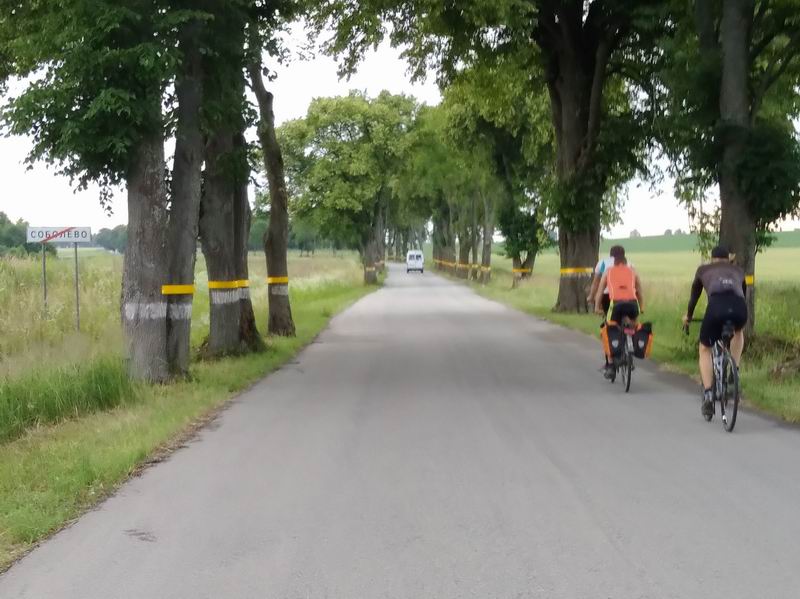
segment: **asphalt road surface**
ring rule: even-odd
[[[584,598],[791,599],[800,596],[800,432],[746,412],[732,435],[702,420],[694,386],[646,366],[636,370],[631,395],[601,379],[599,343],[502,307],[429,273],[409,275],[394,266],[386,286],[345,312],[294,362],[245,393],[189,446],[125,485],[117,495],[29,555],[0,579],[1,599],[196,599],[201,598],[294,599],[461,598]]]

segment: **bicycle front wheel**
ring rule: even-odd
[[[738,370],[730,354],[726,354],[723,361],[722,368],[722,379],[720,403],[723,426],[727,432],[732,432],[735,427],[740,397],[739,388],[739,379]]]

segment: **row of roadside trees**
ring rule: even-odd
[[[288,215],[278,149],[275,145],[272,97],[265,85],[262,55],[281,57],[280,35],[284,26],[303,10],[302,2],[263,2],[256,0],[120,0],[69,0],[57,3],[8,0],[0,13],[0,82],[16,77],[23,90],[5,104],[2,117],[9,133],[32,136],[33,148],[28,160],[53,163],[80,187],[97,182],[108,198],[113,186],[124,185],[128,196],[128,219],[121,310],[132,377],[160,383],[188,373],[195,258],[198,238],[208,266],[212,321],[207,346],[210,353],[220,355],[258,349],[262,345],[248,291],[247,250],[251,212],[247,194],[255,153],[246,139],[248,129],[255,127],[271,190],[270,224],[266,239],[270,286],[269,333],[291,335],[295,331],[288,299],[285,242]],[[251,103],[248,87],[257,101]]]
[[[503,142],[511,140],[522,146],[521,162],[528,170],[524,194],[537,198],[548,211],[557,230],[562,272],[556,310],[587,311],[585,287],[597,256],[603,220],[614,219],[623,186],[634,176],[659,176],[653,157],[666,157],[688,211],[736,254],[736,260],[753,278],[757,250],[769,241],[770,227],[797,211],[800,198],[800,156],[796,127],[800,73],[800,0],[561,0],[467,0],[454,4],[428,0],[325,0],[314,14],[317,30],[335,29],[328,50],[340,57],[343,71],[353,72],[366,50],[386,37],[402,46],[416,76],[424,77],[433,69],[444,87],[469,85],[466,97],[480,118],[472,123],[498,142],[493,148],[508,148]],[[718,195],[719,214],[708,214],[708,195]],[[507,172],[513,172],[513,152],[502,151]],[[552,147],[533,160],[549,139]],[[747,295],[753,314],[754,286]]]
[[[499,229],[520,278],[529,275],[539,249],[557,242],[562,268],[556,310],[586,312],[586,285],[598,253],[601,228],[617,218],[624,187],[632,178],[664,175],[652,158],[663,157],[690,212],[714,228],[752,278],[756,254],[774,223],[797,210],[800,188],[800,154],[795,126],[800,68],[800,0],[530,0],[467,0],[453,4],[429,0],[275,0],[68,0],[57,4],[10,0],[0,16],[0,82],[16,76],[24,90],[6,104],[2,117],[10,133],[31,135],[35,143],[29,159],[55,163],[81,187],[96,182],[105,190],[122,183],[128,191],[128,234],[121,309],[133,377],[162,382],[187,373],[195,254],[198,238],[208,266],[212,311],[208,348],[214,355],[255,350],[262,346],[247,288],[247,257],[253,215],[246,195],[253,168],[263,169],[269,183],[268,219],[260,218],[269,275],[269,333],[293,335],[286,256],[291,218],[337,246],[358,248],[363,256],[365,281],[373,283],[387,253],[397,255],[431,237],[436,263],[464,277],[490,277],[492,235]],[[324,50],[341,58],[342,73],[353,73],[365,51],[388,36],[403,51],[417,77],[435,72],[443,91],[443,104],[432,109],[402,94],[315,99],[304,118],[275,127],[270,71],[261,64],[265,55],[273,62],[285,59],[284,30],[299,18],[310,24],[314,37],[330,37]],[[708,214],[708,193],[719,191],[719,219]],[[257,131],[258,144],[247,142],[250,130]]]

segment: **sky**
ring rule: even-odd
[[[54,167],[38,164],[30,168],[24,163],[31,146],[30,139],[23,137],[0,138],[0,176],[3,182],[0,198],[0,211],[5,212],[12,220],[23,219],[35,226],[90,226],[94,232],[104,227],[112,228],[127,221],[125,196],[122,190],[115,194],[110,215],[100,207],[98,190],[94,188],[75,192],[68,179],[56,174]],[[314,97],[345,95],[352,89],[364,90],[373,97],[383,90],[414,95],[417,99],[430,105],[436,105],[440,99],[438,87],[432,79],[421,83],[412,83],[407,73],[407,67],[398,50],[392,48],[386,43],[368,55],[356,74],[348,80],[339,80],[335,60],[321,54],[308,61],[296,61],[277,69],[278,77],[271,87],[274,94],[276,121],[281,122],[303,116]],[[658,235],[669,229],[689,229],[689,223],[685,212],[675,201],[669,181],[654,190],[647,184],[633,182],[628,188],[628,198],[622,216],[622,222],[612,228],[609,237],[627,237],[634,228],[644,235]],[[300,48],[305,41],[301,30],[292,33],[293,44]],[[793,228],[800,225],[800,221],[787,225]]]

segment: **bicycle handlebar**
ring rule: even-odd
[[[703,319],[693,318],[683,325],[683,330],[684,334],[688,336],[689,334],[690,328],[689,324],[692,323],[702,323]]]

